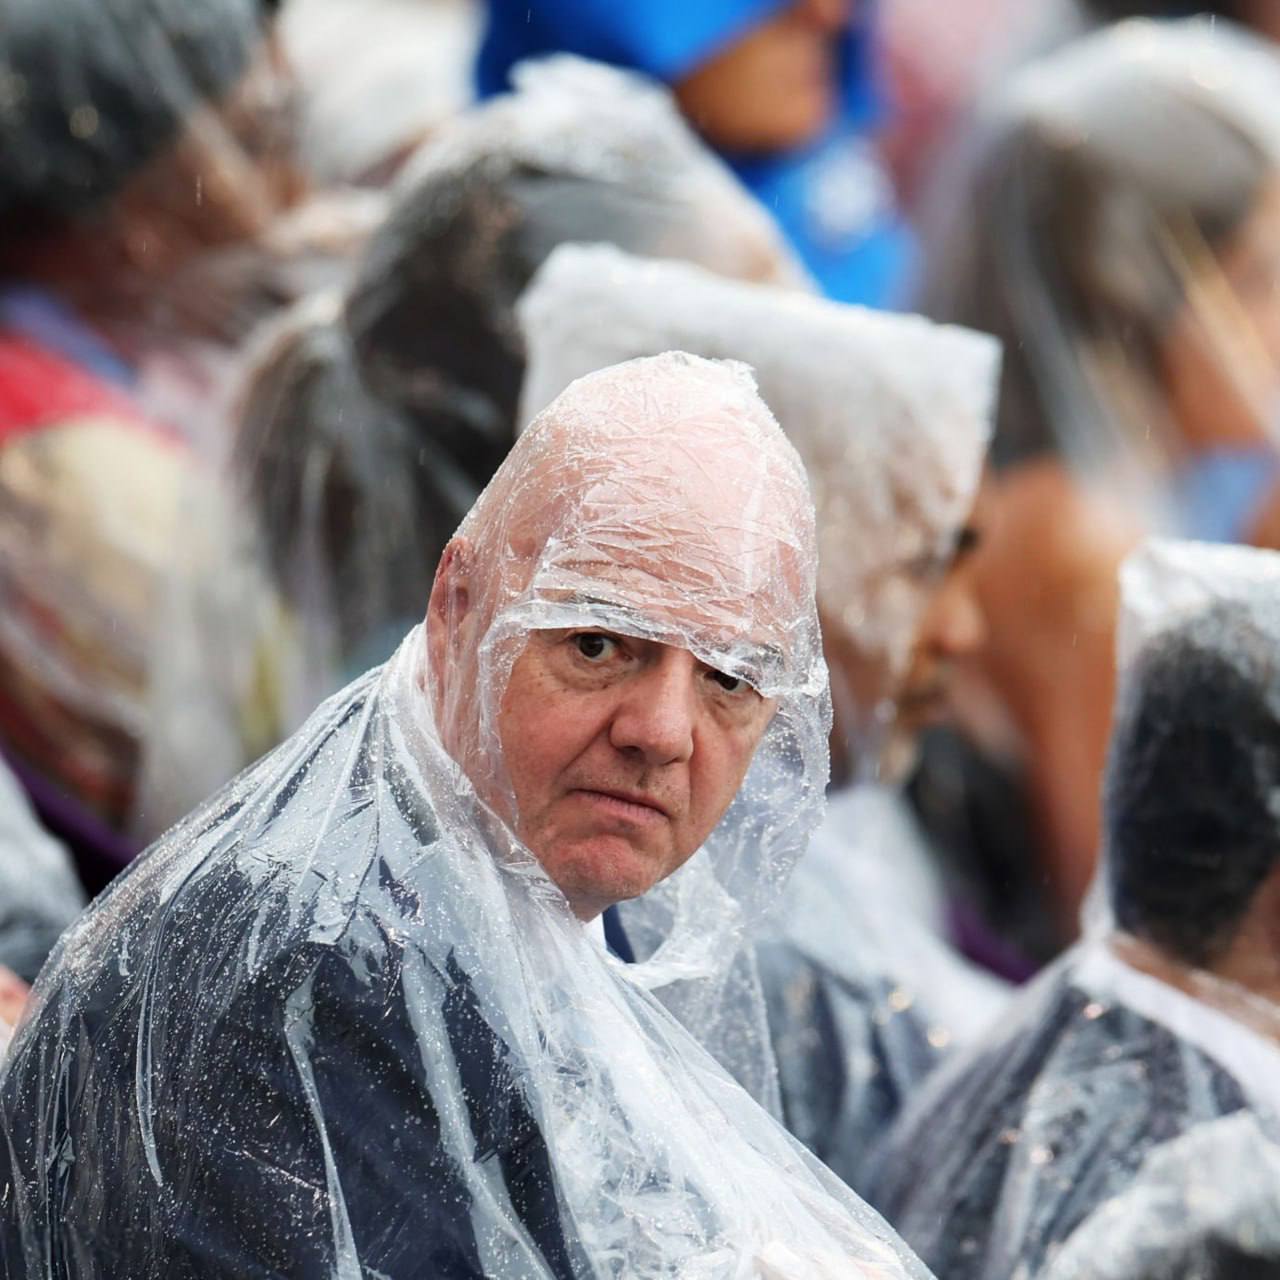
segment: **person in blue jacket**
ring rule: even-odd
[[[905,294],[913,240],[898,215],[890,182],[874,149],[872,135],[885,110],[876,76],[872,5],[865,0],[633,0],[487,0],[487,21],[476,64],[476,89],[482,98],[506,91],[515,63],[559,50],[639,70],[671,85],[684,113],[779,222],[825,293],[839,301],[891,306]]]

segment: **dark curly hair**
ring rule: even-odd
[[[1280,654],[1274,626],[1264,627],[1249,608],[1224,601],[1157,637],[1142,651],[1124,681],[1107,769],[1104,822],[1110,896],[1118,925],[1191,965],[1208,966],[1229,946],[1257,891],[1280,863]]]

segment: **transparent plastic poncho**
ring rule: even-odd
[[[871,776],[896,685],[910,662],[921,617],[948,564],[973,502],[990,427],[999,348],[981,335],[911,317],[872,312],[770,287],[722,280],[685,264],[642,261],[605,247],[564,246],[551,256],[519,304],[529,352],[523,414],[530,416],[579,374],[621,359],[678,348],[713,357],[735,354],[753,365],[763,396],[805,462],[817,508],[819,605],[828,646],[856,652],[875,685],[855,692],[832,671],[840,719],[864,775]],[[780,1104],[790,1127],[849,1179],[874,1135],[962,1024],[980,1025],[996,994],[961,964],[902,902],[919,892],[905,864],[912,855],[883,811],[887,800],[877,791],[836,800],[789,889],[782,918],[758,936],[773,1051],[782,1074]],[[741,1042],[726,1062],[746,1080]],[[739,1024],[748,1026],[751,1000],[739,992]],[[699,1009],[687,1025],[707,1026]]]
[[[1120,678],[1108,781],[1108,842],[1140,840],[1141,859],[1105,848],[1083,940],[1026,990],[985,1043],[943,1066],[882,1149],[873,1199],[940,1275],[989,1279],[1038,1275],[1079,1226],[1132,1184],[1143,1162],[1184,1133],[1237,1112],[1275,1113],[1280,1102],[1280,1006],[1212,969],[1225,922],[1235,927],[1223,894],[1239,894],[1245,845],[1221,847],[1201,831],[1244,830],[1266,861],[1280,796],[1273,735],[1280,724],[1274,673],[1280,647],[1280,554],[1244,548],[1151,540],[1128,558],[1121,573]],[[1197,686],[1218,689],[1225,670],[1256,706],[1252,723],[1238,722],[1239,710],[1197,693]],[[1145,904],[1141,931],[1132,921],[1135,878]],[[1189,672],[1180,692],[1167,686],[1171,670]],[[1164,775],[1176,760],[1180,775],[1173,786]],[[1245,806],[1253,817],[1242,821],[1233,812]]]
[[[1280,71],[1270,47],[1223,20],[1115,23],[1016,70],[981,106],[938,207],[935,242],[918,305],[931,315],[994,333],[1006,346],[996,456],[1008,463],[1057,454],[1076,476],[1125,504],[1147,531],[1218,541],[1249,540],[1280,469],[1275,458],[1280,366],[1273,307],[1275,213],[1280,141],[1273,105],[1280,87]]]
[[[925,1277],[885,1225],[792,1143],[645,991],[664,969],[692,980],[713,970],[779,885],[821,812],[829,716],[815,610],[812,514],[802,469],[741,368],[676,355],[625,365],[575,383],[523,437],[458,532],[472,564],[467,603],[445,606],[429,637],[415,629],[392,659],[325,703],[303,729],[154,845],[67,934],[42,976],[1,1078],[4,1258],[28,1275],[172,1276],[258,1273],[415,1276]],[[495,726],[508,677],[532,630],[577,625],[671,643],[748,680],[777,706],[740,793],[703,848],[655,895],[671,930],[650,964],[622,965],[601,949],[500,813],[514,803]]]
[[[1274,1119],[1243,1112],[1202,1125],[1160,1149],[1147,1160],[1132,1185],[1103,1206],[1072,1235],[1045,1274],[1045,1280],[1263,1280],[1280,1266],[1280,1133]]]

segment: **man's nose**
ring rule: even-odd
[[[656,766],[686,762],[692,755],[696,712],[696,662],[688,652],[671,650],[660,660],[628,681],[610,726],[610,741],[616,749],[642,756],[646,764]]]
[[[795,10],[819,27],[831,31],[838,31],[848,25],[853,15],[855,0],[799,0]]]
[[[947,592],[945,599],[941,602],[934,634],[934,647],[941,655],[951,658],[962,658],[974,654],[985,644],[987,637],[987,621],[979,599],[972,587],[967,584],[962,588],[956,587]]]

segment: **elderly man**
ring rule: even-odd
[[[671,355],[606,370],[569,388],[519,442],[442,557],[426,620],[390,661],[323,705],[302,730],[156,844],[66,936],[43,974],[0,1083],[2,1256],[9,1275],[170,1277],[228,1275],[523,1277],[649,1276],[898,1278],[925,1274],[882,1223],[794,1144],[694,1043],[644,988],[714,981],[819,817],[826,769],[827,699],[816,621],[812,511],[801,467],[742,368]],[[637,894],[667,938],[650,963],[621,966],[591,934],[602,907]],[[705,929],[686,927],[694,905]]]
[[[800,865],[778,929],[757,950],[756,1020],[761,1018],[760,985],[778,1072],[743,1061],[745,980],[730,995],[740,1014],[735,1038],[709,1040],[707,1010],[677,988],[682,1018],[764,1103],[779,1106],[789,1129],[855,1187],[864,1155],[944,1048],[980,1028],[1003,997],[998,984],[966,966],[945,943],[945,894],[895,785],[910,761],[915,733],[944,708],[949,675],[983,639],[983,621],[967,576],[975,499],[990,423],[999,348],[982,335],[910,317],[878,314],[771,287],[722,280],[687,264],[644,261],[603,246],[563,246],[551,257],[520,304],[530,358],[525,405],[537,409],[578,373],[677,346],[710,357],[735,353],[755,367],[762,394],[802,456],[814,488],[820,553],[818,603],[835,698],[833,749],[842,773],[824,823]],[[622,907],[622,923],[631,933],[631,907]]]
[[[1121,674],[1104,803],[1106,905],[1084,940],[1024,995],[996,1036],[940,1071],[886,1145],[877,1194],[883,1208],[942,1276],[991,1280],[1036,1274],[1089,1215],[1129,1186],[1147,1156],[1205,1122],[1248,1110],[1275,1114],[1280,1098],[1280,961],[1275,928],[1280,891],[1280,842],[1276,820],[1280,767],[1280,705],[1276,695],[1280,642],[1280,554],[1188,543],[1149,543],[1126,563],[1122,576]]]

